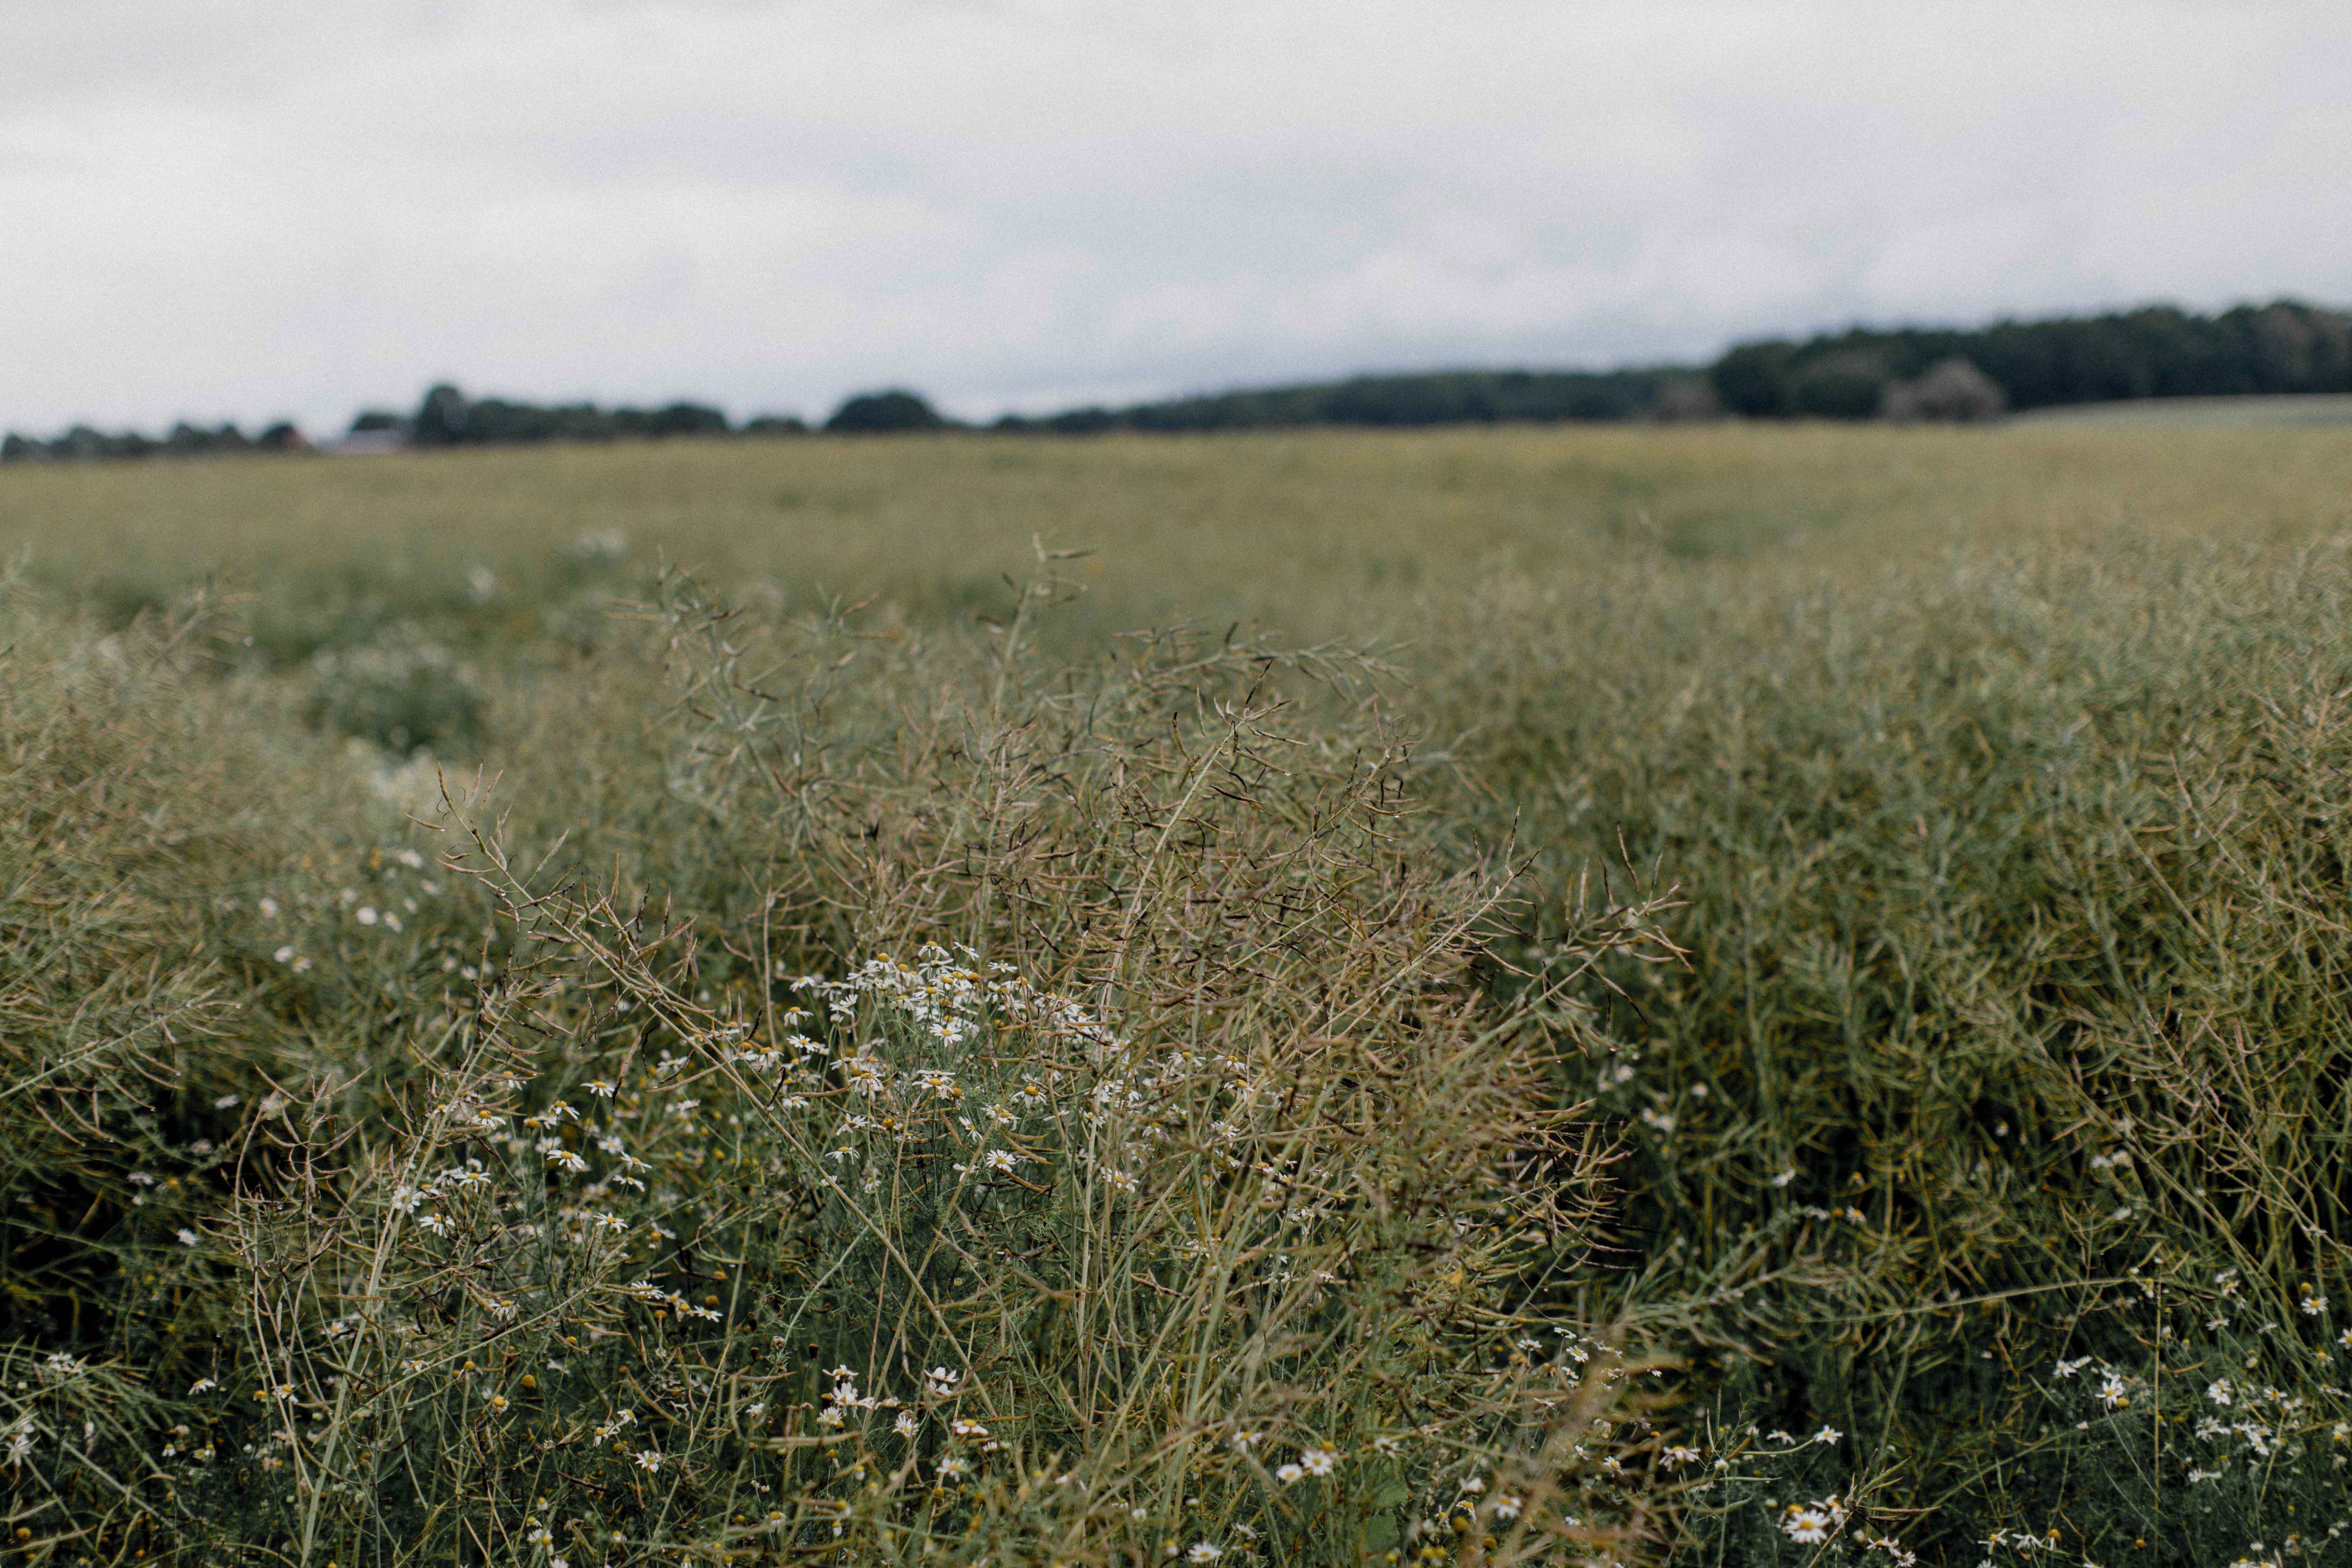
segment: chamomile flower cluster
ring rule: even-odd
[[[1748,1424],[1723,1426],[1704,1419],[1658,1452],[1653,1464],[1676,1489],[1696,1533],[1716,1549],[1739,1552],[1754,1560],[1848,1563],[1863,1568],[1916,1568],[1920,1556],[1902,1537],[1916,1518],[1891,1505],[1882,1480],[1856,1464],[1844,1445],[1846,1434],[1831,1424],[1796,1431]]]
[[[2163,1508],[2167,1532],[2201,1559],[2217,1563],[2352,1558],[2352,1395],[2341,1380],[2352,1336],[2335,1327],[2326,1294],[2313,1281],[2257,1289],[2240,1268],[2174,1266],[2127,1268],[2121,1289],[2079,1330],[2102,1348],[2056,1356],[2034,1380],[2043,1397],[2030,1428],[2081,1474],[2102,1480],[2063,1521],[2020,1519],[1982,1538],[1983,1560],[1996,1568],[2039,1560],[2108,1562],[2147,1549],[2154,1510]],[[2162,1496],[2147,1484],[2152,1462]]]
[[[477,931],[465,922],[468,905],[457,901],[459,884],[413,845],[377,846],[359,851],[316,883],[278,886],[273,890],[217,900],[218,914],[247,922],[255,948],[291,975],[311,975],[322,962],[335,968],[362,958],[379,961],[397,955],[421,971],[467,984],[496,977],[501,966],[490,953],[498,940],[496,929]]]
[[[485,1543],[543,1568],[658,1560],[698,1541],[887,1556],[914,1531],[952,1535],[1013,1510],[1073,1539],[1201,1562],[1273,1561],[1267,1521],[1281,1510],[1372,1496],[1398,1552],[1523,1531],[1614,1541],[1654,1476],[1616,1348],[1573,1324],[1498,1319],[1462,1294],[1466,1270],[1528,1243],[1475,1203],[1405,1228],[1368,1196],[1413,1162],[1347,1164],[1347,1130],[1318,1110],[1289,1110],[1283,1070],[1242,1051],[1160,1044],[976,953],[934,946],[862,963],[839,979],[786,975],[693,994],[594,959],[590,942],[547,931],[510,936],[511,967],[469,1007],[439,1013],[403,1098],[304,1202],[270,1189],[204,1233],[173,1200],[187,1173],[140,1171],[133,1210],[198,1267],[221,1258],[268,1280],[254,1356],[197,1363],[190,1397],[215,1415],[147,1436],[144,1459],[189,1496],[232,1498],[242,1516],[294,1521],[334,1537],[460,1490]],[[1446,1362],[1363,1403],[1360,1377],[1292,1362],[1276,1382],[1256,1373],[1182,1486],[1224,1521],[1213,1539],[1192,1534],[1160,1483],[1086,1450],[1064,1392],[1157,1313],[1212,1311],[1241,1348],[1307,1313],[1360,1310],[1349,1287],[1385,1249],[1420,1280],[1402,1300],[1422,1333],[1454,1334]],[[333,1087],[258,1087],[232,1108],[266,1128],[272,1150],[335,1139]],[[9,1428],[0,1463],[62,1463],[68,1426],[40,1415]],[[677,1500],[718,1491],[738,1500],[690,1542]],[[59,1352],[31,1377],[66,1392],[95,1376],[87,1359]],[[1562,1412],[1585,1412],[1573,1454],[1536,1463]],[[1465,1447],[1454,1420],[1475,1409],[1483,1443]],[[1120,1249],[1114,1277],[1093,1272],[1107,1237]],[[1115,1322],[1094,1315],[1106,1292],[1126,1293]]]

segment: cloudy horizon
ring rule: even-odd
[[[331,432],[362,406],[409,407],[432,382],[534,401],[703,402],[819,417],[848,392],[910,384],[965,418],[1349,374],[1472,364],[1582,367],[1703,359],[1736,340],[1842,327],[2274,298],[2352,304],[2352,23],[2339,6],[2296,4],[1868,5],[1860,0],[1679,0],[1644,5],[1166,0],[1146,11],[1034,0],[391,0],[370,6],[327,0],[94,1],[0,16],[0,429],[293,419]]]

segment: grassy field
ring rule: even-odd
[[[0,1058],[8,1525],[33,1561],[1155,1562],[2231,1563],[2348,1557],[2352,983],[2344,891],[2352,856],[2352,439],[2319,422],[2076,419],[1973,430],[1720,426],[1058,440],[961,437],[18,468],[0,472],[0,544],[20,562],[6,595]]]
[[[0,478],[0,549],[30,551],[33,574],[126,607],[163,601],[195,573],[215,571],[255,592],[272,642],[296,657],[372,621],[455,617],[498,641],[521,637],[593,579],[613,541],[639,570],[659,551],[749,602],[793,609],[879,595],[910,622],[943,622],[1003,609],[1005,574],[1025,572],[1032,542],[1095,551],[1069,629],[1097,636],[1139,626],[1245,619],[1304,640],[1398,635],[1415,625],[1424,595],[1471,592],[1503,575],[1569,584],[1591,569],[1633,562],[1849,581],[1894,557],[1948,547],[2010,547],[2107,533],[2264,542],[2301,540],[2341,524],[2347,461],[2340,436],[2300,429],[2101,428],[2022,424],[1998,432],[1723,426],[1306,434],[1208,439],[798,441],[325,458],[282,464],[219,460],[140,467],[24,467]],[[475,569],[494,573],[500,591],[476,605]]]
[[[2037,410],[2020,417],[2034,423],[2081,423],[2190,426],[2209,428],[2251,426],[2338,426],[2352,422],[2352,397],[2336,393],[2251,396],[2147,399]]]

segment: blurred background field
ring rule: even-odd
[[[69,709],[124,662],[164,672],[111,801],[159,902],[106,962],[186,960],[279,1022],[238,1037],[287,1068],[374,1061],[458,963],[480,911],[415,921],[398,955],[333,899],[427,817],[436,765],[494,773],[514,842],[605,887],[613,908],[664,906],[734,941],[762,910],[794,910],[793,964],[838,967],[918,928],[1049,963],[1086,945],[990,879],[1022,856],[1097,855],[1151,882],[1084,805],[1083,767],[987,793],[983,763],[1101,701],[1140,628],[1181,625],[1244,653],[1345,644],[1373,662],[1266,664],[1302,783],[1355,758],[1413,807],[1380,828],[1365,862],[1440,879],[1525,863],[1458,969],[1494,1008],[1537,1005],[1515,973],[1579,954],[1578,984],[1549,995],[1567,1053],[1554,1090],[1622,1151],[1572,1259],[1510,1289],[1593,1331],[1614,1322],[1679,1366],[1624,1458],[1657,1502],[1612,1514],[1649,1545],[1733,1563],[1852,1557],[2192,1563],[2344,1553],[2352,1301],[2352,973],[2345,903],[2352,826],[2352,440],[2298,421],[2112,421],[2079,416],[1966,429],[1737,426],[1057,439],[966,436],[20,468],[0,474],[0,545],[19,555],[13,658]],[[1782,1458],[1698,1488],[1664,1456],[1686,1441],[1710,1457],[1750,1441]],[[1343,1550],[1482,1552],[1480,1532],[1423,1538],[1410,1509]],[[657,555],[746,615],[719,632],[664,596]],[[19,1293],[15,1332],[77,1344],[55,1290]],[[298,864],[320,887],[295,930],[254,924],[258,897],[290,910]],[[1825,1549],[1790,1510],[1826,1497],[1850,1529]],[[28,812],[52,789],[21,744],[13,784]],[[1265,844],[1318,818],[1285,795]],[[200,886],[213,912],[174,920],[168,891]],[[1372,917],[1332,890],[1333,934]]]
[[[879,595],[907,617],[957,620],[996,605],[1032,542],[1097,552],[1071,623],[1095,634],[1170,620],[1251,621],[1304,637],[1396,635],[1424,592],[1456,593],[1507,573],[1562,584],[1598,565],[1643,562],[1838,578],[1920,551],[2124,534],[2267,543],[2306,537],[2339,522],[2347,458],[2336,433],[2184,420],[2152,426],[2073,416],[1989,430],[1748,426],[1450,430],[1408,434],[1332,431],[1192,438],[987,437],[601,447],[131,466],[25,465],[0,482],[0,548],[28,552],[31,573],[127,612],[212,571],[255,594],[259,644],[288,658],[404,618],[460,626],[474,641],[530,641],[587,585],[663,553],[742,595],[793,607]]]

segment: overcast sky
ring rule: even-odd
[[[1633,4],[1349,0],[10,0],[0,7],[0,427],[292,417],[330,431],[364,404],[408,407],[433,380],[528,399],[704,400],[821,416],[846,391],[905,383],[968,417],[1363,370],[1464,364],[1594,365],[1707,355],[1737,338],[1863,321],[1957,321],[2168,300],[2206,307],[2282,294],[2352,304],[2352,4],[1646,0]]]

